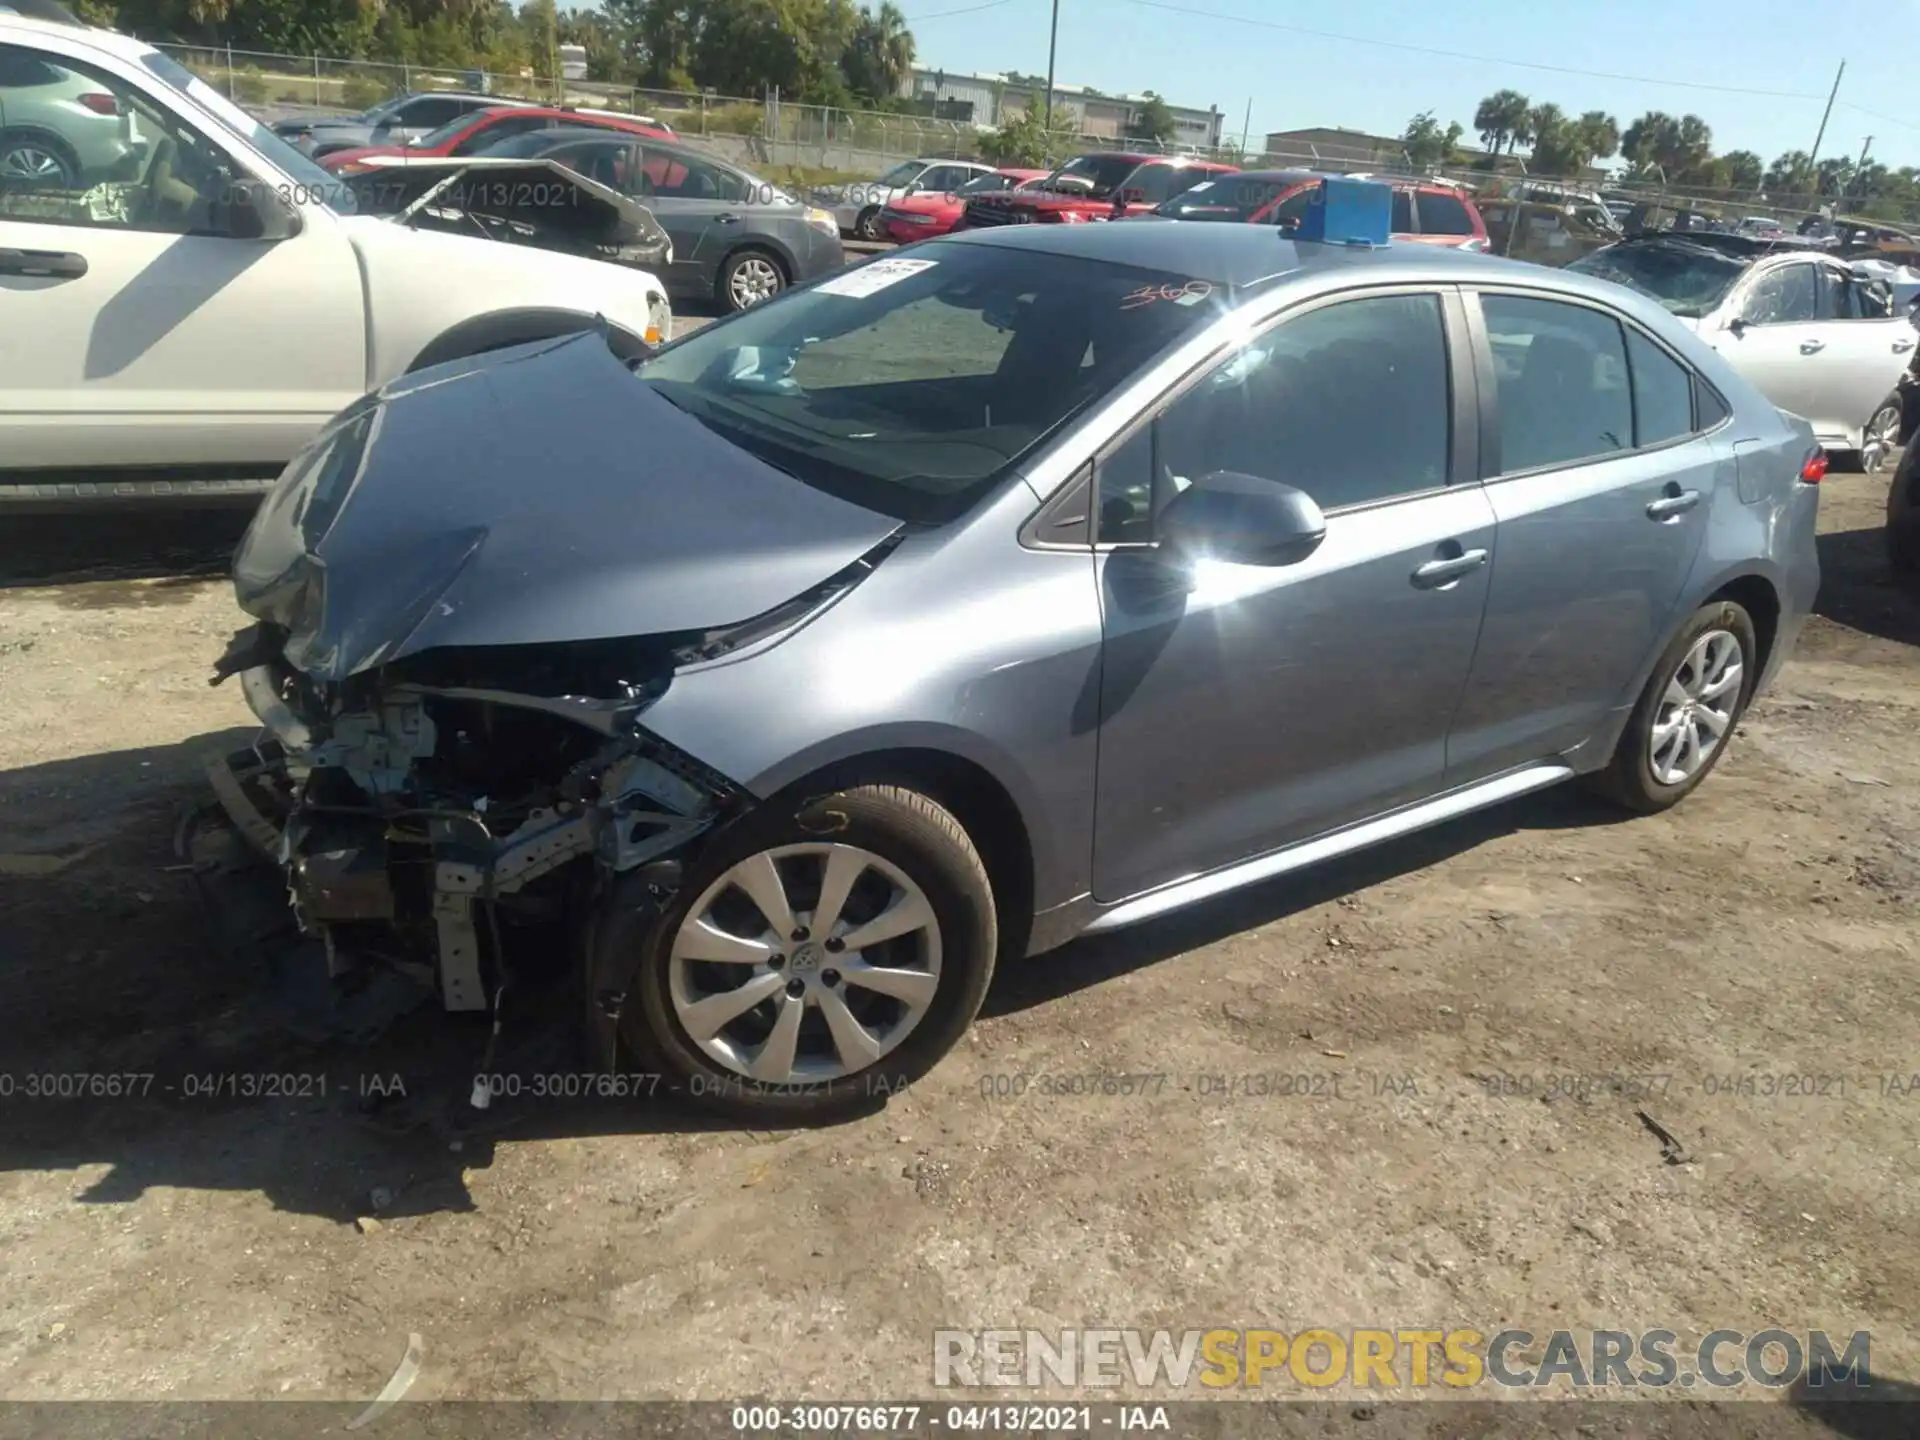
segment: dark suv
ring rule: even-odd
[[[1108,220],[1146,213],[1204,180],[1236,173],[1233,166],[1184,158],[1122,152],[1099,152],[1076,157],[1036,184],[1013,191],[971,197],[955,229],[1027,223],[1067,223]]]
[[[1290,230],[1298,225],[1326,173],[1291,169],[1245,172],[1208,176],[1155,208],[1152,214],[1169,219],[1269,224]],[[1454,187],[1431,181],[1382,179],[1393,189],[1391,227],[1393,238],[1466,250],[1488,249],[1487,228],[1471,198]]]

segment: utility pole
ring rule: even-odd
[[[1240,148],[1243,159],[1247,152],[1250,134],[1250,119],[1253,100],[1250,96],[1246,109]]]
[[[1817,183],[1819,150],[1845,69],[1844,59],[1839,66],[1809,158],[1808,166],[1815,188],[1817,198],[1818,187]]]
[[[1053,100],[1059,7],[1059,0],[1053,0],[1045,104],[1045,127],[1050,133]]]

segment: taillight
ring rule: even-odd
[[[88,92],[77,97],[78,102],[94,113],[106,116],[117,116],[120,112],[116,98],[112,94],[101,92]]]
[[[1814,449],[1805,460],[1799,474],[1801,482],[1818,485],[1828,474],[1830,459],[1824,450]]]

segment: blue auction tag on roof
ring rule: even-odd
[[[1390,243],[1393,190],[1386,184],[1342,177],[1327,177],[1322,180],[1293,236],[1295,240],[1380,246]]]

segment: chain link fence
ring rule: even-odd
[[[874,176],[905,159],[979,159],[987,127],[924,115],[843,109],[791,103],[772,90],[760,98],[659,90],[535,74],[420,66],[335,57],[165,45],[160,47],[240,104],[271,118],[316,111],[360,111],[393,96],[423,90],[477,91],[544,105],[561,105],[659,119],[684,136],[705,139],[735,162],[813,181]],[[1243,169],[1297,169],[1446,179],[1483,195],[1550,200],[1557,184],[1567,204],[1596,199],[1597,183],[1549,182],[1528,175],[1523,159],[1509,156],[1496,170],[1450,166],[1419,168],[1398,148],[1305,144],[1278,151],[1243,151],[1229,140],[1212,148],[1058,129],[1047,137],[1048,158],[1056,163],[1086,151],[1111,149],[1183,155],[1233,164]],[[1856,213],[1892,225],[1920,223],[1920,206],[1813,193],[1722,189],[1666,184],[1608,187],[1608,195],[1733,224],[1748,216],[1773,218],[1790,233],[1809,217]]]

